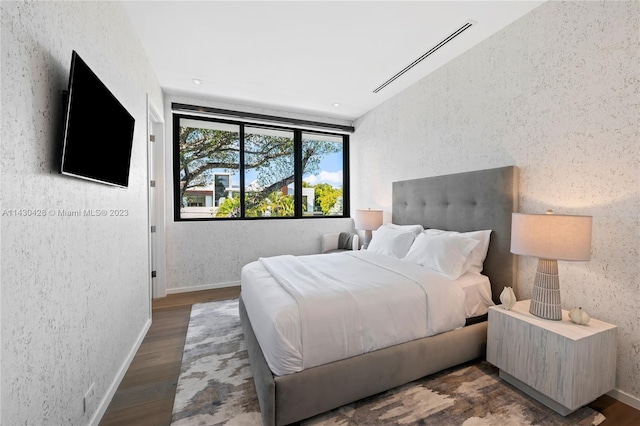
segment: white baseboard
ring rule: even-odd
[[[640,411],[640,399],[618,389],[614,389],[606,394],[611,397],[632,407]]]
[[[148,319],[120,369],[116,377],[109,388],[107,392],[100,402],[99,406],[93,415],[89,423],[90,426],[98,426],[110,403],[126,373],[145,337],[151,325],[152,320]]]
[[[223,288],[240,286],[241,282],[239,281],[235,281],[233,282],[229,282],[219,283],[201,286],[193,287],[185,287],[165,289],[167,294],[172,294],[189,292],[205,290]]]

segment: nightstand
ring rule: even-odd
[[[501,305],[489,307],[488,316],[487,361],[500,369],[499,374],[501,378],[564,416],[591,402],[615,387],[617,344],[617,326],[593,319],[586,325],[577,325],[569,320],[567,311],[562,311],[562,321],[556,321],[539,318],[529,313],[529,300],[516,302],[511,311],[504,309]]]

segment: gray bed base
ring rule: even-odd
[[[240,312],[246,344],[263,420],[264,426],[287,425],[412,381],[447,368],[484,356],[486,352],[487,321],[437,335],[408,342],[343,360],[307,369],[298,373],[273,377],[254,334],[243,303],[240,297]]]
[[[269,426],[291,424],[343,405],[415,380],[453,366],[485,356],[487,323],[482,322],[437,335],[416,340],[283,376],[274,376],[270,370],[254,333],[241,297],[240,298],[240,316],[264,425]],[[516,275],[516,258],[510,252],[511,213],[518,211],[517,168],[510,166],[500,168],[398,182],[393,182],[393,222],[397,224],[421,224],[426,228],[465,231],[492,229],[491,240],[483,272],[490,278],[494,301],[499,303],[499,296],[504,286],[514,286]]]

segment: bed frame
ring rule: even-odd
[[[270,370],[254,333],[241,297],[240,298],[240,316],[264,425],[269,426],[291,424],[318,414],[415,380],[453,366],[485,356],[487,323],[482,321],[448,332],[416,340],[283,376],[274,376]],[[514,285],[516,276],[516,257],[510,253],[511,214],[518,211],[518,179],[516,166],[393,182],[393,194],[392,219],[395,224],[421,224],[425,227],[464,232],[488,229],[492,230],[489,248],[483,271],[490,279],[494,302],[499,303],[499,295],[504,287]]]

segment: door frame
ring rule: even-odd
[[[164,193],[164,147],[165,143],[164,120],[158,110],[153,104],[147,93],[147,127],[146,144],[147,152],[147,178],[148,224],[147,230],[149,241],[149,282],[150,299],[164,297],[166,296],[166,259]],[[151,232],[151,226],[155,226],[155,233]],[[150,185],[152,180],[156,182],[154,186]],[[155,268],[155,279],[152,275]],[[152,134],[155,141],[150,140]]]

